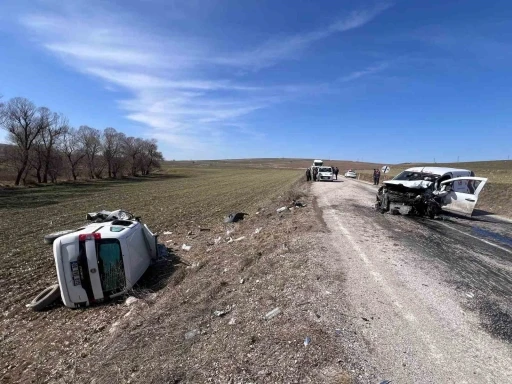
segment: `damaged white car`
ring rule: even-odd
[[[453,168],[433,167],[414,167],[404,171],[391,180],[384,181],[382,188],[378,189],[376,207],[381,213],[389,212],[396,214],[411,214],[419,216],[426,216],[433,218],[443,210],[467,216],[471,216],[478,200],[478,196],[487,182],[487,178],[475,177],[474,171]]]

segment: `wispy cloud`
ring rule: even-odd
[[[384,70],[388,68],[389,67],[389,63],[380,63],[380,64],[368,67],[364,69],[359,71],[355,71],[345,76],[339,78],[338,81],[341,82],[350,82],[369,75],[375,74]]]
[[[254,49],[229,55],[214,57],[213,61],[221,64],[251,69],[255,70],[275,65],[279,61],[292,58],[312,44],[335,34],[344,32],[361,27],[368,23],[385,10],[390,7],[390,4],[382,4],[372,9],[366,10],[354,11],[347,16],[337,20],[331,24],[313,31],[271,40]]]
[[[224,134],[234,127],[241,127],[238,132],[253,134],[242,122],[247,115],[297,96],[326,91],[326,84],[252,84],[243,76],[218,77],[217,73],[225,73],[232,67],[243,69],[262,69],[301,52],[315,42],[335,34],[361,27],[377,16],[386,6],[351,13],[347,16],[317,30],[269,41],[254,49],[239,53],[214,54],[216,48],[199,40],[185,37],[175,32],[168,32],[164,37],[150,28],[127,22],[123,17],[115,17],[116,13],[97,7],[92,15],[69,5],[50,11],[24,15],[20,20],[22,25],[29,30],[40,46],[62,59],[65,63],[81,73],[100,79],[108,89],[124,90],[129,96],[117,102],[127,119],[149,128],[147,134],[163,141],[185,153],[191,152],[197,157],[205,157],[212,145],[218,145]],[[350,75],[345,81],[355,79],[378,69],[372,68]]]

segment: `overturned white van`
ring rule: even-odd
[[[157,244],[157,235],[153,234],[145,224],[127,212],[120,210],[114,212],[104,211],[87,215],[87,219],[96,221],[73,231],[66,231],[45,236],[45,243],[53,243],[53,253],[57,272],[58,284],[60,295],[65,306],[72,308],[84,307],[124,294],[134,286],[147,269],[149,265],[166,251],[165,246]],[[39,295],[31,304],[32,308],[38,310],[48,305],[57,288],[55,287],[44,295]]]

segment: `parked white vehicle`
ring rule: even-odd
[[[157,258],[163,247],[157,243],[157,236],[151,232],[146,225],[129,213],[120,210],[112,212],[103,211],[99,213],[88,214],[88,219],[99,221],[85,226],[74,231],[68,231],[46,236],[45,243],[53,242],[53,251],[60,290],[60,295],[65,306],[72,308],[85,307],[97,302],[125,294],[130,289],[134,286],[147,269],[151,262]],[[41,309],[45,297],[40,295],[31,303],[34,309]]]
[[[479,195],[487,182],[487,178],[475,177],[473,171],[462,169],[438,167],[414,167],[404,171],[392,179],[384,182],[382,187],[378,190],[376,207],[384,213],[388,211],[402,213],[412,213],[420,216],[427,215],[432,218],[442,210],[464,215],[471,216],[478,200]]]
[[[357,173],[353,170],[348,170],[345,174],[344,176],[347,178],[357,178]]]
[[[317,180],[320,181],[333,181],[334,177],[334,175],[332,167],[327,167],[323,166],[318,168],[318,173]]]

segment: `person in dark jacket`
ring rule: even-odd
[[[334,170],[335,179],[337,180],[338,179],[338,175],[339,171],[338,167],[335,167]]]
[[[306,170],[306,175],[307,181],[311,181],[312,177],[311,176],[311,170],[312,169],[308,168]]]
[[[313,181],[317,181],[318,173],[318,168],[316,167],[314,167],[313,172]]]
[[[373,184],[376,185],[377,185],[377,169],[373,169]]]
[[[381,173],[379,169],[377,169],[376,172],[376,185],[380,185],[379,184]]]

